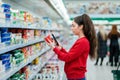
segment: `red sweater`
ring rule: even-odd
[[[86,64],[90,48],[89,42],[86,37],[85,37],[78,39],[74,44],[70,50],[68,52],[64,49],[59,50],[56,46],[53,50],[56,54],[57,54],[59,59],[63,61],[65,61],[65,65],[64,68],[67,78],[72,79],[77,79],[84,78],[85,76],[86,68]]]

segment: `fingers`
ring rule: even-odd
[[[53,43],[49,38],[48,41],[50,44]]]
[[[49,40],[51,39],[47,39],[47,42],[45,39],[45,41],[49,47],[50,46],[51,48],[55,48],[55,44],[54,41]]]
[[[51,47],[51,45],[52,47],[54,43],[50,40],[48,38],[47,41],[44,41],[48,44],[47,45]]]
[[[45,41],[48,46],[50,46],[50,44],[46,41]]]

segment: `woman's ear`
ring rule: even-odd
[[[83,29],[83,25],[80,25],[79,28],[81,31]]]

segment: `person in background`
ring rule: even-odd
[[[97,59],[95,65],[98,65],[99,59],[100,57],[101,59],[100,65],[102,66],[103,61],[105,56],[106,56],[107,52],[107,35],[103,27],[104,26],[99,26],[99,30],[97,36],[98,43],[97,52]]]
[[[89,54],[90,56],[90,58],[93,59],[95,58],[96,44],[96,36],[94,26],[90,18],[87,14],[83,14],[83,15],[75,17],[73,22],[72,23],[71,29],[74,34],[78,36],[78,38],[69,51],[66,51],[61,45],[57,46],[54,44],[56,43],[49,40],[49,44],[47,41],[47,43],[53,50],[58,56],[59,59],[65,62],[65,64],[64,69],[68,80],[86,80],[85,75],[86,70],[87,72],[86,67],[86,65],[88,57]]]
[[[119,57],[119,46],[118,39],[120,36],[120,34],[117,30],[117,25],[113,25],[111,30],[109,34],[108,33],[108,37],[110,40],[110,45],[109,50],[110,48],[110,61],[112,67],[113,65],[116,66],[117,66],[118,61]],[[115,65],[114,64],[115,62]]]

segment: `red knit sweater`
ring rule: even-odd
[[[65,65],[64,68],[67,78],[72,79],[77,79],[84,78],[85,76],[86,68],[86,64],[90,48],[89,42],[86,37],[85,37],[78,39],[74,44],[70,50],[68,52],[64,49],[59,50],[56,46],[53,50],[56,54],[57,54],[59,59],[63,61],[65,61]]]

